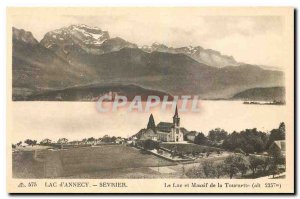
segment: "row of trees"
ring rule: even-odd
[[[29,146],[33,146],[38,144],[43,145],[60,144],[65,144],[69,143],[69,140],[66,138],[60,138],[55,142],[47,138],[44,139],[38,143],[37,140],[27,139],[24,142],[26,144]],[[109,143],[114,142],[119,138],[121,138],[122,137],[117,137],[113,136],[111,137],[107,135],[106,135],[101,138],[97,138],[99,139],[93,137],[87,138],[85,138],[78,142],[86,143],[98,141],[105,142]],[[12,144],[12,148],[16,148],[17,146],[21,146],[23,142],[21,140],[20,142],[16,143],[17,144]]]
[[[279,126],[279,127],[270,131],[270,133],[266,133],[258,130],[256,128],[252,129],[247,129],[240,132],[235,131],[229,135],[225,130],[219,128],[209,131],[208,136],[205,136],[203,133],[199,132],[195,138],[194,143],[196,144],[207,145],[211,146],[220,147],[226,150],[233,151],[239,149],[246,153],[250,153],[261,152],[268,150],[272,143],[277,140],[285,140],[285,125],[282,121]]]
[[[228,176],[230,179],[239,174],[243,177],[247,177],[246,175],[249,171],[251,173],[249,177],[254,178],[262,176],[278,174],[280,165],[285,165],[285,158],[277,148],[273,148],[270,152],[270,156],[259,156],[255,155],[247,156],[241,154],[237,154],[228,156],[225,160],[221,161],[205,161],[197,168],[192,169],[187,172],[187,175],[194,178],[219,178],[222,176]]]

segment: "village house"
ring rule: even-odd
[[[186,134],[186,140],[191,142],[194,143],[196,137],[199,133],[200,132],[192,131]]]
[[[125,141],[123,138],[119,137],[117,137],[115,141],[116,144],[123,144]]]
[[[158,137],[156,133],[155,134],[154,130],[150,129],[143,129],[142,131],[142,135],[141,135],[139,140],[150,140],[157,141],[157,137]]]
[[[279,149],[281,153],[284,157],[286,154],[286,149],[285,140],[276,140],[278,141],[274,141],[272,145],[271,144],[270,148],[274,148],[273,147],[278,149],[278,151]]]
[[[81,141],[78,141],[77,140],[69,142],[70,146],[71,145],[77,146],[81,144]]]

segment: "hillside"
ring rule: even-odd
[[[152,95],[157,96],[162,100],[164,96],[168,96],[168,100],[173,100],[172,96],[166,93],[158,91],[146,89],[138,86],[132,85],[103,85],[105,86],[97,85],[86,85],[88,86],[73,87],[60,90],[49,91],[36,94],[28,96],[25,100],[30,101],[97,101],[101,96],[108,95],[113,96],[117,95],[122,96],[127,96],[128,101],[132,101],[135,96],[141,96],[142,101],[146,101],[148,96]]]
[[[235,94],[232,99],[237,99],[251,101],[279,101],[284,102],[285,100],[285,88],[283,87],[268,87],[266,88],[256,88],[248,89],[239,93]]]

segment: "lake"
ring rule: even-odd
[[[72,140],[80,139],[88,137],[101,137],[105,135],[128,137],[136,133],[142,128],[146,127],[150,113],[153,113],[154,119],[156,124],[162,121],[167,122],[172,122],[174,111],[161,112],[159,108],[146,113],[137,113],[139,112],[129,113],[123,110],[113,113],[100,113],[96,107],[96,102],[14,102],[11,112],[12,120],[12,126],[13,142],[30,138],[40,140],[46,138],[56,140],[61,137],[65,137]],[[258,128],[259,130],[268,131],[278,127],[280,122],[286,122],[288,116],[286,106],[272,105],[246,105],[241,101],[215,101],[205,100],[200,102],[200,112],[194,113],[179,113],[181,120],[181,126],[189,130],[193,130],[200,131],[206,134],[212,129],[217,128],[222,128],[229,132],[236,130],[239,131],[248,128]]]

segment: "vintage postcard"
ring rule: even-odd
[[[294,9],[285,7],[270,8],[186,7],[179,8],[154,7],[37,8],[7,8],[7,191],[11,193],[294,193],[294,20]]]

